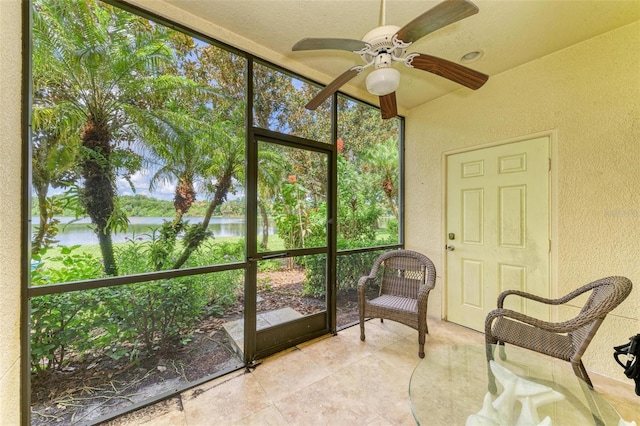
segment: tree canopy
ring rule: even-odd
[[[129,212],[117,186],[125,181],[135,190],[134,177],[147,175],[150,195],[160,187],[173,187],[173,220],[161,226],[159,250],[154,253],[156,270],[180,268],[211,234],[207,225],[231,195],[245,195],[246,118],[252,116],[254,126],[332,144],[330,100],[311,113],[303,106],[320,88],[258,61],[253,61],[253,111],[246,111],[248,63],[245,57],[95,0],[35,0],[33,31],[33,185],[38,201],[40,226],[33,239],[34,252],[55,243],[56,215],[72,207],[78,215],[88,215],[99,242],[106,275],[118,275],[111,234],[126,230]],[[338,96],[338,231],[347,246],[373,244],[381,215],[398,216],[398,120],[381,121],[378,109]],[[273,206],[285,202],[289,175],[304,176],[304,186],[297,185],[306,209],[322,212],[326,191],[326,167],[311,151],[262,149],[258,161],[258,206],[262,224],[262,247],[266,249]],[[190,226],[186,220],[195,204],[204,220]],[[67,189],[66,197],[51,197],[52,188]],[[308,220],[324,221],[316,215],[308,215]]]

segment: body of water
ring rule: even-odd
[[[98,244],[98,239],[91,227],[90,219],[86,218],[76,221],[70,217],[60,217],[59,232],[55,239],[59,241],[58,245],[77,245]],[[112,236],[114,243],[120,243],[134,239],[138,241],[146,241],[151,240],[154,230],[158,229],[164,222],[170,222],[173,218],[168,217],[129,217],[129,227],[126,233],[117,233]],[[211,218],[208,229],[213,232],[214,237],[244,237],[246,231],[244,218],[224,218],[217,217]],[[39,224],[39,217],[32,217],[32,233]],[[204,218],[188,218],[189,224],[201,223]],[[270,234],[274,233],[274,229],[270,227]]]

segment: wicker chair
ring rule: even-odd
[[[399,322],[418,330],[419,350],[420,359],[424,357],[425,336],[428,332],[426,317],[429,291],[435,287],[436,273],[435,267],[432,261],[422,254],[408,250],[395,250],[381,255],[374,263],[369,275],[361,277],[358,283],[360,327],[361,333],[361,340],[365,341],[365,318],[374,318],[387,319]],[[366,293],[367,287],[372,284],[380,287],[378,297],[368,300]]]
[[[499,344],[499,353],[502,360],[506,359],[504,344],[508,343],[570,362],[576,375],[587,383],[592,388],[592,383],[582,362],[581,358],[607,314],[615,308],[630,294],[632,287],[631,281],[624,277],[615,276],[600,279],[577,289],[563,297],[556,299],[543,298],[525,292],[514,290],[503,291],[499,296],[497,304],[498,308],[487,315],[485,323],[485,333],[488,361],[493,359],[493,345]],[[555,323],[540,320],[515,311],[503,308],[505,297],[514,295],[550,305],[562,305],[589,291],[589,296],[577,316],[569,320]],[[489,391],[496,392],[495,381],[489,368]]]

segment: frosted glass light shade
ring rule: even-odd
[[[366,80],[366,86],[368,91],[372,94],[382,96],[395,92],[399,86],[400,80],[400,74],[398,70],[390,67],[376,69],[367,75]]]

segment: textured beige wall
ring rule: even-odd
[[[612,345],[626,343],[630,336],[640,332],[640,22],[629,25],[490,78],[487,84],[476,92],[461,90],[414,109],[408,114],[406,136],[407,181],[406,218],[407,248],[419,250],[433,258],[439,271],[438,291],[430,301],[430,314],[445,316],[443,294],[443,252],[444,242],[442,161],[444,152],[471,146],[503,141],[543,132],[552,133],[555,196],[552,202],[553,219],[552,294],[561,295],[592,280],[609,275],[625,275],[634,282],[635,287],[628,299],[609,316],[583,358],[588,369],[628,382],[612,357]],[[572,313],[565,311],[558,313],[562,318]]]
[[[0,203],[3,207],[0,213],[0,253],[2,253],[2,264],[0,276],[0,323],[0,341],[3,347],[0,351],[0,424],[20,424],[20,330],[19,326],[20,322],[20,229],[19,225],[21,218],[19,195],[21,186],[21,146],[20,133],[21,111],[20,99],[21,79],[21,0],[0,0],[0,183]]]

